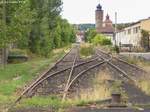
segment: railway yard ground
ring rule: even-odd
[[[12,112],[150,112],[150,75],[150,62],[136,58],[127,57],[106,51],[107,50],[100,47],[95,47],[87,44],[82,46],[76,44],[71,48],[61,49],[56,51],[49,59],[35,59],[24,63],[18,64],[10,64],[7,68],[0,71],[0,111],[5,112],[7,111]]]

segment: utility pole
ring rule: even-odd
[[[117,53],[121,52],[119,51],[119,47],[117,45],[117,39],[116,41],[117,37],[117,12],[115,12],[115,31],[114,35],[115,45],[115,49]]]
[[[148,38],[148,51],[150,51],[150,33],[148,31],[148,35],[149,34],[147,38]]]
[[[117,28],[117,12],[115,12],[115,37],[114,35],[115,42],[115,46],[117,46],[116,40]]]

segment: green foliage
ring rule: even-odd
[[[88,101],[80,100],[79,100],[76,105],[77,106],[84,106],[88,104],[89,102]]]
[[[149,41],[150,41],[149,38],[149,32],[144,30],[142,30],[141,33],[142,33],[141,44],[144,49],[145,47],[145,50],[148,50],[150,48]]]
[[[70,43],[75,42],[75,34],[73,26],[70,25],[67,20],[63,19],[62,20],[59,16],[57,19],[58,22],[57,23],[56,30],[54,32],[54,48],[60,48],[60,47],[68,45]]]
[[[120,51],[119,47],[117,46],[114,46],[110,47],[110,50],[113,52],[119,53]]]
[[[92,40],[92,43],[96,45],[111,45],[112,44],[110,39],[109,39],[105,36],[101,34],[97,34]]]
[[[21,5],[16,12],[15,12],[13,17],[11,21],[11,29],[12,35],[10,36],[15,38],[15,40],[11,43],[13,43],[19,48],[23,49],[27,49],[29,46],[28,47],[29,43],[28,45],[29,38],[29,35],[31,31],[31,27],[33,23],[35,20],[34,21],[34,16],[36,16],[36,12],[35,11],[31,11],[30,8],[30,1],[28,0],[26,0],[26,3]]]
[[[25,0],[25,2],[16,4],[7,4],[5,8],[6,8],[6,12],[4,13],[0,13],[1,16],[5,14],[7,18],[6,19],[6,24],[5,26],[3,21],[0,19],[2,22],[0,22],[0,46],[3,47],[7,46],[10,44],[12,44],[16,46],[21,49],[27,49],[31,51],[33,53],[47,57],[48,57],[53,48],[59,48],[67,45],[70,43],[75,41],[75,34],[73,26],[69,24],[67,20],[62,19],[61,15],[60,14],[62,10],[62,1],[60,0],[38,0],[38,3],[37,0]],[[2,4],[0,4],[0,11],[2,8]],[[1,11],[4,12],[4,10]]]
[[[86,39],[85,40],[91,43],[93,38],[97,35],[97,33],[95,29],[90,29],[85,33],[85,37]]]

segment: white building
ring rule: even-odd
[[[103,34],[110,39],[111,39],[112,43],[113,41],[114,33],[114,29],[113,24],[108,14],[107,15],[105,21],[104,18],[104,10],[103,10],[101,5],[99,3],[98,5],[95,12],[95,16],[96,30],[97,33]]]
[[[141,39],[142,35],[141,31],[144,30],[150,32],[150,18],[146,19],[145,19],[137,22],[133,24],[128,27],[127,27],[122,30],[118,32],[117,31],[116,38],[116,43],[118,46],[122,45],[126,46],[141,47]]]
[[[83,43],[85,40],[85,33],[82,31],[80,31],[76,33],[76,42],[79,43]]]

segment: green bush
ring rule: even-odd
[[[92,43],[95,45],[112,45],[111,40],[109,39],[105,36],[101,34],[97,34],[92,40]]]
[[[116,52],[116,53],[120,53],[120,50],[118,46],[113,46],[113,48],[112,46],[110,50]]]

